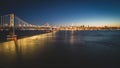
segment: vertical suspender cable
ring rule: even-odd
[[[1,29],[1,19],[2,17],[0,15],[0,31]]]

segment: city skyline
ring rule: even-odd
[[[0,11],[0,15],[6,14],[13,13],[21,18],[26,21],[32,24],[38,25],[42,25],[43,24],[48,23],[52,25],[72,25],[70,24],[76,25],[80,25],[101,26],[120,26],[120,10],[119,0],[86,0],[49,0],[42,0],[36,1],[38,0],[32,0],[28,2],[27,0],[22,0],[18,1],[14,0],[1,0],[0,3]]]

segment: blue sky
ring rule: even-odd
[[[33,24],[37,24],[41,25],[42,24],[49,23],[53,25],[72,25],[70,24],[77,25],[94,25],[98,26],[103,25],[120,25],[120,1],[118,0],[0,0],[0,15],[8,14],[9,13],[14,12],[15,14],[16,15],[24,20]]]

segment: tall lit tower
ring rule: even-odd
[[[9,35],[7,35],[7,38],[8,40],[11,39],[9,40],[14,39],[16,40],[16,37],[14,27],[14,14],[12,14],[14,13],[10,14],[10,25],[9,23],[10,26]]]
[[[13,35],[11,36],[15,35],[14,28],[14,14],[12,14],[14,13],[10,14],[10,35]]]

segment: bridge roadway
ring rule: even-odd
[[[51,30],[15,30],[15,35],[17,35],[17,38],[29,37],[30,36],[41,34],[52,32]],[[9,30],[5,30],[1,31],[0,29],[0,41],[4,41],[7,40],[7,34],[8,36],[10,31]]]

